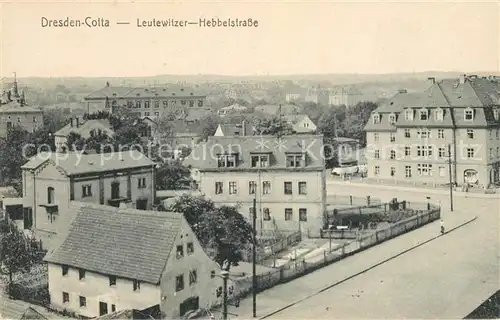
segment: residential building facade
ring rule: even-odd
[[[460,185],[466,184],[481,187],[499,183],[500,151],[500,126],[499,109],[500,85],[495,79],[465,75],[457,79],[450,79],[438,81],[430,77],[428,90],[421,93],[408,93],[403,89],[385,104],[375,110],[365,128],[368,146],[367,150],[368,176],[379,179],[413,181],[431,184],[445,184],[451,182]],[[449,173],[451,163],[451,178]]]
[[[131,113],[135,114],[139,117],[144,116],[156,116],[161,117],[166,114],[183,110],[183,108],[199,108],[205,106],[206,96],[202,93],[191,88],[187,88],[176,85],[166,85],[158,87],[147,88],[114,87],[107,84],[105,87],[89,94],[84,100],[89,114],[99,111],[104,111],[113,112],[115,107],[126,107]]]
[[[218,265],[207,256],[189,225],[182,214],[178,213],[115,208],[102,205],[73,202],[69,209],[75,211],[72,225],[61,245],[46,255],[45,260],[48,264],[49,292],[52,306],[60,310],[64,309],[86,317],[95,317],[129,309],[143,309],[158,305],[166,319],[178,319],[189,311],[209,307],[220,302],[216,292],[222,281]]]
[[[195,170],[199,176],[199,190],[206,197],[221,205],[239,205],[241,214],[250,219],[253,211],[253,199],[257,204],[257,228],[264,229],[301,230],[305,235],[318,236],[323,225],[323,219],[326,208],[326,195],[325,162],[322,156],[323,135],[295,135],[278,138],[273,136],[233,136],[209,137],[206,143],[193,150],[184,163]]]
[[[364,96],[360,90],[352,86],[342,87],[335,88],[330,92],[328,100],[329,105],[345,105],[346,107],[350,107],[355,105],[360,102],[365,101]]]
[[[82,138],[87,139],[95,135],[101,134],[105,134],[111,138],[114,134],[112,127],[107,119],[85,120],[79,117],[72,117],[69,124],[68,124],[56,132],[54,136],[56,148],[58,152],[63,152],[69,149],[67,145],[67,139],[70,133],[75,133],[81,136]]]
[[[43,241],[45,247],[51,247],[56,235],[66,231],[74,217],[69,215],[66,209],[71,201],[104,204],[117,207],[123,205],[145,210],[151,208],[154,203],[155,188],[154,184],[156,164],[138,151],[125,151],[106,154],[90,154],[86,155],[78,152],[60,153],[40,153],[32,158],[22,167],[23,191],[23,205],[24,217],[34,229],[37,237]]]
[[[289,115],[283,116],[283,120],[284,120],[289,123],[295,133],[312,133],[317,131],[317,127],[315,123],[311,120],[307,114],[297,114],[295,115]]]

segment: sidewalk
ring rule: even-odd
[[[393,185],[389,185],[381,183],[372,183],[364,181],[358,180],[347,181],[339,180],[335,180],[329,179],[326,183],[327,187],[336,185],[339,186],[348,185],[353,186],[357,186],[365,188],[374,188],[376,184],[377,189],[393,190],[415,192],[430,194],[445,195],[449,195],[449,190],[436,188],[431,188],[411,187],[400,185],[395,184]],[[491,194],[481,193],[476,192],[478,191],[469,192],[455,191],[454,189],[453,195],[458,197],[477,198],[500,198],[500,193]]]
[[[257,295],[257,317],[261,318],[287,305],[294,303],[338,282],[362,273],[387,260],[419,245],[438,237],[440,233],[440,222],[435,222],[410,232],[337,262],[304,276],[264,291]],[[229,306],[229,319],[252,319],[252,295],[240,301],[239,308]],[[446,230],[449,231],[475,219],[471,213],[454,212],[445,214],[446,219],[444,223]]]

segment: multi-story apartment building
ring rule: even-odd
[[[456,184],[467,184],[485,187],[499,182],[500,153],[500,123],[499,112],[500,84],[492,78],[463,75],[459,78],[437,81],[433,78],[429,78],[429,88],[423,93],[408,93],[404,89],[375,110],[365,128],[367,135],[368,176],[381,179],[416,181],[432,184],[445,184],[451,181]],[[451,157],[451,178],[449,174],[449,162]]]
[[[59,130],[54,134],[55,142],[56,147],[58,152],[62,152],[68,149],[67,143],[67,139],[70,133],[75,133],[86,139],[98,134],[105,134],[110,137],[114,136],[114,132],[110,123],[107,119],[84,120],[79,117],[72,117],[69,124],[68,124]]]
[[[187,107],[197,108],[204,107],[206,96],[202,93],[191,88],[187,88],[176,85],[167,85],[159,87],[147,88],[113,87],[108,84],[105,87],[97,91],[91,93],[84,99],[88,113],[94,113],[98,111],[114,111],[113,107],[127,107],[128,110],[138,116],[152,116],[161,117],[165,113],[177,112],[181,112]]]
[[[39,153],[22,166],[23,204],[24,217],[34,229],[37,237],[43,241],[45,247],[52,247],[52,241],[58,233],[65,232],[74,217],[68,214],[68,207],[71,200],[102,204],[118,207],[122,204],[139,209],[150,209],[154,203],[155,189],[154,182],[156,164],[138,151],[124,151],[105,154],[90,154],[86,155],[79,152],[57,153]]]
[[[209,307],[221,302],[216,293],[222,282],[219,273],[220,267],[207,256],[183,215],[178,213],[115,208],[101,205],[73,202],[68,210],[75,211],[75,217],[69,231],[58,248],[46,255],[45,260],[48,264],[48,281],[51,305],[58,309],[72,312],[85,317],[94,317],[130,309],[143,309],[159,305],[165,319],[178,319],[190,310]]]
[[[253,200],[256,198],[258,229],[273,229],[277,227],[283,230],[299,230],[311,236],[318,236],[323,225],[326,206],[325,160],[322,155],[323,143],[323,135],[301,135],[277,137],[271,136],[217,136],[209,137],[206,143],[195,148],[185,161],[185,164],[196,170],[199,176],[199,189],[203,195],[220,205],[239,205],[242,214],[250,219],[253,208]]]
[[[361,91],[353,86],[349,86],[347,87],[339,87],[335,88],[330,92],[328,100],[328,105],[345,105],[346,107],[350,107],[355,105],[360,102],[362,102],[365,98]]]
[[[13,81],[12,88],[3,91],[0,97],[0,137],[5,137],[10,127],[18,126],[29,132],[33,132],[38,128],[43,127],[43,112],[41,109],[27,105],[23,91],[20,95],[18,88],[17,81]]]

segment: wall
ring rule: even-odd
[[[181,231],[178,235],[166,266],[161,282],[161,310],[166,314],[167,318],[174,319],[179,318],[180,304],[188,298],[199,296],[199,308],[207,308],[217,303],[216,290],[222,283],[222,279],[217,275],[220,275],[220,267],[208,257],[199,243],[187,222],[183,218],[181,226]],[[176,277],[180,275],[184,275],[184,289],[176,293]],[[197,284],[189,285],[189,272],[196,269],[197,275]],[[176,249],[177,245],[183,245],[184,257],[176,259]],[[192,242],[194,246],[193,254],[188,255],[186,249],[186,243]],[[215,271],[217,276],[211,278],[211,271]]]
[[[115,287],[109,287],[109,276],[86,271],[84,280],[79,280],[79,271],[75,268],[69,268],[67,276],[62,276],[62,270],[61,265],[49,264],[48,268],[49,280],[49,289],[51,305],[55,308],[60,310],[65,309],[87,317],[94,317],[99,316],[99,302],[104,302],[108,303],[108,313],[111,313],[111,306],[113,303],[116,307],[116,311],[128,309],[143,309],[156,304],[160,301],[160,286],[141,282],[139,291],[133,291],[133,282],[129,279],[118,278]],[[62,292],[69,292],[69,303],[63,303]],[[86,297],[86,307],[80,307],[79,300],[79,296]]]
[[[257,205],[257,227],[265,229],[274,229],[273,218],[280,229],[289,230],[300,230],[313,236],[318,233],[323,223],[323,214],[326,207],[325,177],[324,171],[319,172],[299,172],[269,171],[260,173],[254,172],[201,172],[200,190],[205,196],[220,205],[241,205],[240,213],[246,217],[250,218],[250,210],[253,206],[253,201],[256,197]],[[271,194],[262,195],[262,185],[263,181],[271,181]],[[298,183],[303,181],[307,183],[307,195],[298,195]],[[284,181],[292,182],[292,195],[284,195]],[[299,208],[307,208],[307,221],[299,222]],[[229,195],[229,181],[235,181],[237,185],[237,194]],[[223,193],[218,195],[215,194],[215,182],[223,182]],[[285,221],[285,208],[293,208],[292,218],[290,221]],[[249,194],[249,181],[256,181],[256,194]],[[271,221],[263,221],[263,208],[269,208]]]
[[[33,132],[35,128],[43,127],[43,115],[42,110],[38,112],[21,112],[15,113],[17,112],[1,113],[0,116],[0,136],[6,136],[7,130],[7,122],[11,122],[13,126],[17,125],[22,127],[24,129],[29,132]]]

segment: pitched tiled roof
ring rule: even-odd
[[[239,136],[241,135],[250,136],[254,135],[254,126],[250,123],[245,123],[245,131],[243,134],[243,124],[225,123],[219,125],[220,128],[224,136]]]
[[[47,254],[44,260],[52,263],[66,265],[98,273],[142,281],[155,284],[160,282],[163,271],[171,253],[172,247],[179,232],[183,218],[182,214],[170,212],[147,211],[132,209],[124,209],[103,205],[73,202],[69,210],[76,210],[76,215],[65,239],[60,246]]]
[[[251,167],[251,154],[266,153],[271,154],[270,165],[269,169],[291,169],[286,167],[286,154],[290,152],[302,152],[306,153],[306,169],[313,170],[324,170],[324,157],[322,156],[323,140],[323,135],[292,135],[279,138],[272,136],[255,136],[209,137],[206,143],[198,146],[194,149],[184,162],[185,166],[191,166],[201,171],[218,169],[217,154],[237,152],[239,165],[235,168],[221,168],[222,171],[257,169]],[[298,167],[298,171],[303,170]]]
[[[71,123],[62,128],[55,133],[55,136],[68,136],[72,132],[77,133],[84,138],[90,137],[90,132],[93,130],[98,131],[99,129],[106,133],[108,136],[112,136],[114,133],[108,120],[102,119],[94,119],[92,120],[87,120],[85,121],[77,127],[75,122],[71,127]]]
[[[135,88],[127,93],[124,97],[130,98],[134,98],[138,97],[161,98],[183,97],[188,98],[203,97],[206,95],[199,90],[195,90],[191,88],[175,85],[168,85],[159,87],[151,88]]]
[[[107,98],[105,97],[112,98],[122,98],[126,96],[128,92],[132,91],[135,88],[129,87],[122,87],[118,86],[116,87],[110,86],[106,86],[103,88],[95,91],[91,93],[86,97],[84,98]]]
[[[29,105],[22,105],[18,102],[14,101],[6,103],[0,106],[0,113],[41,113],[43,112],[40,108],[28,106]]]
[[[184,120],[187,121],[195,121],[204,119],[206,117],[214,114],[213,110],[209,108],[188,108],[187,110],[187,114]]]
[[[58,153],[53,152],[49,153],[45,152],[40,153],[33,157],[25,164],[20,168],[27,169],[35,169],[46,162],[51,161],[68,175],[96,172],[102,172],[132,168],[151,166],[156,164],[140,152],[136,150],[125,151],[103,154],[82,154],[78,152]]]
[[[260,105],[262,106],[257,106],[253,109],[257,112],[259,112],[272,115],[278,115],[280,112],[280,106],[278,105]],[[303,111],[301,107],[289,104],[287,105],[282,105],[281,108],[281,114],[284,115],[289,115],[301,113]]]

